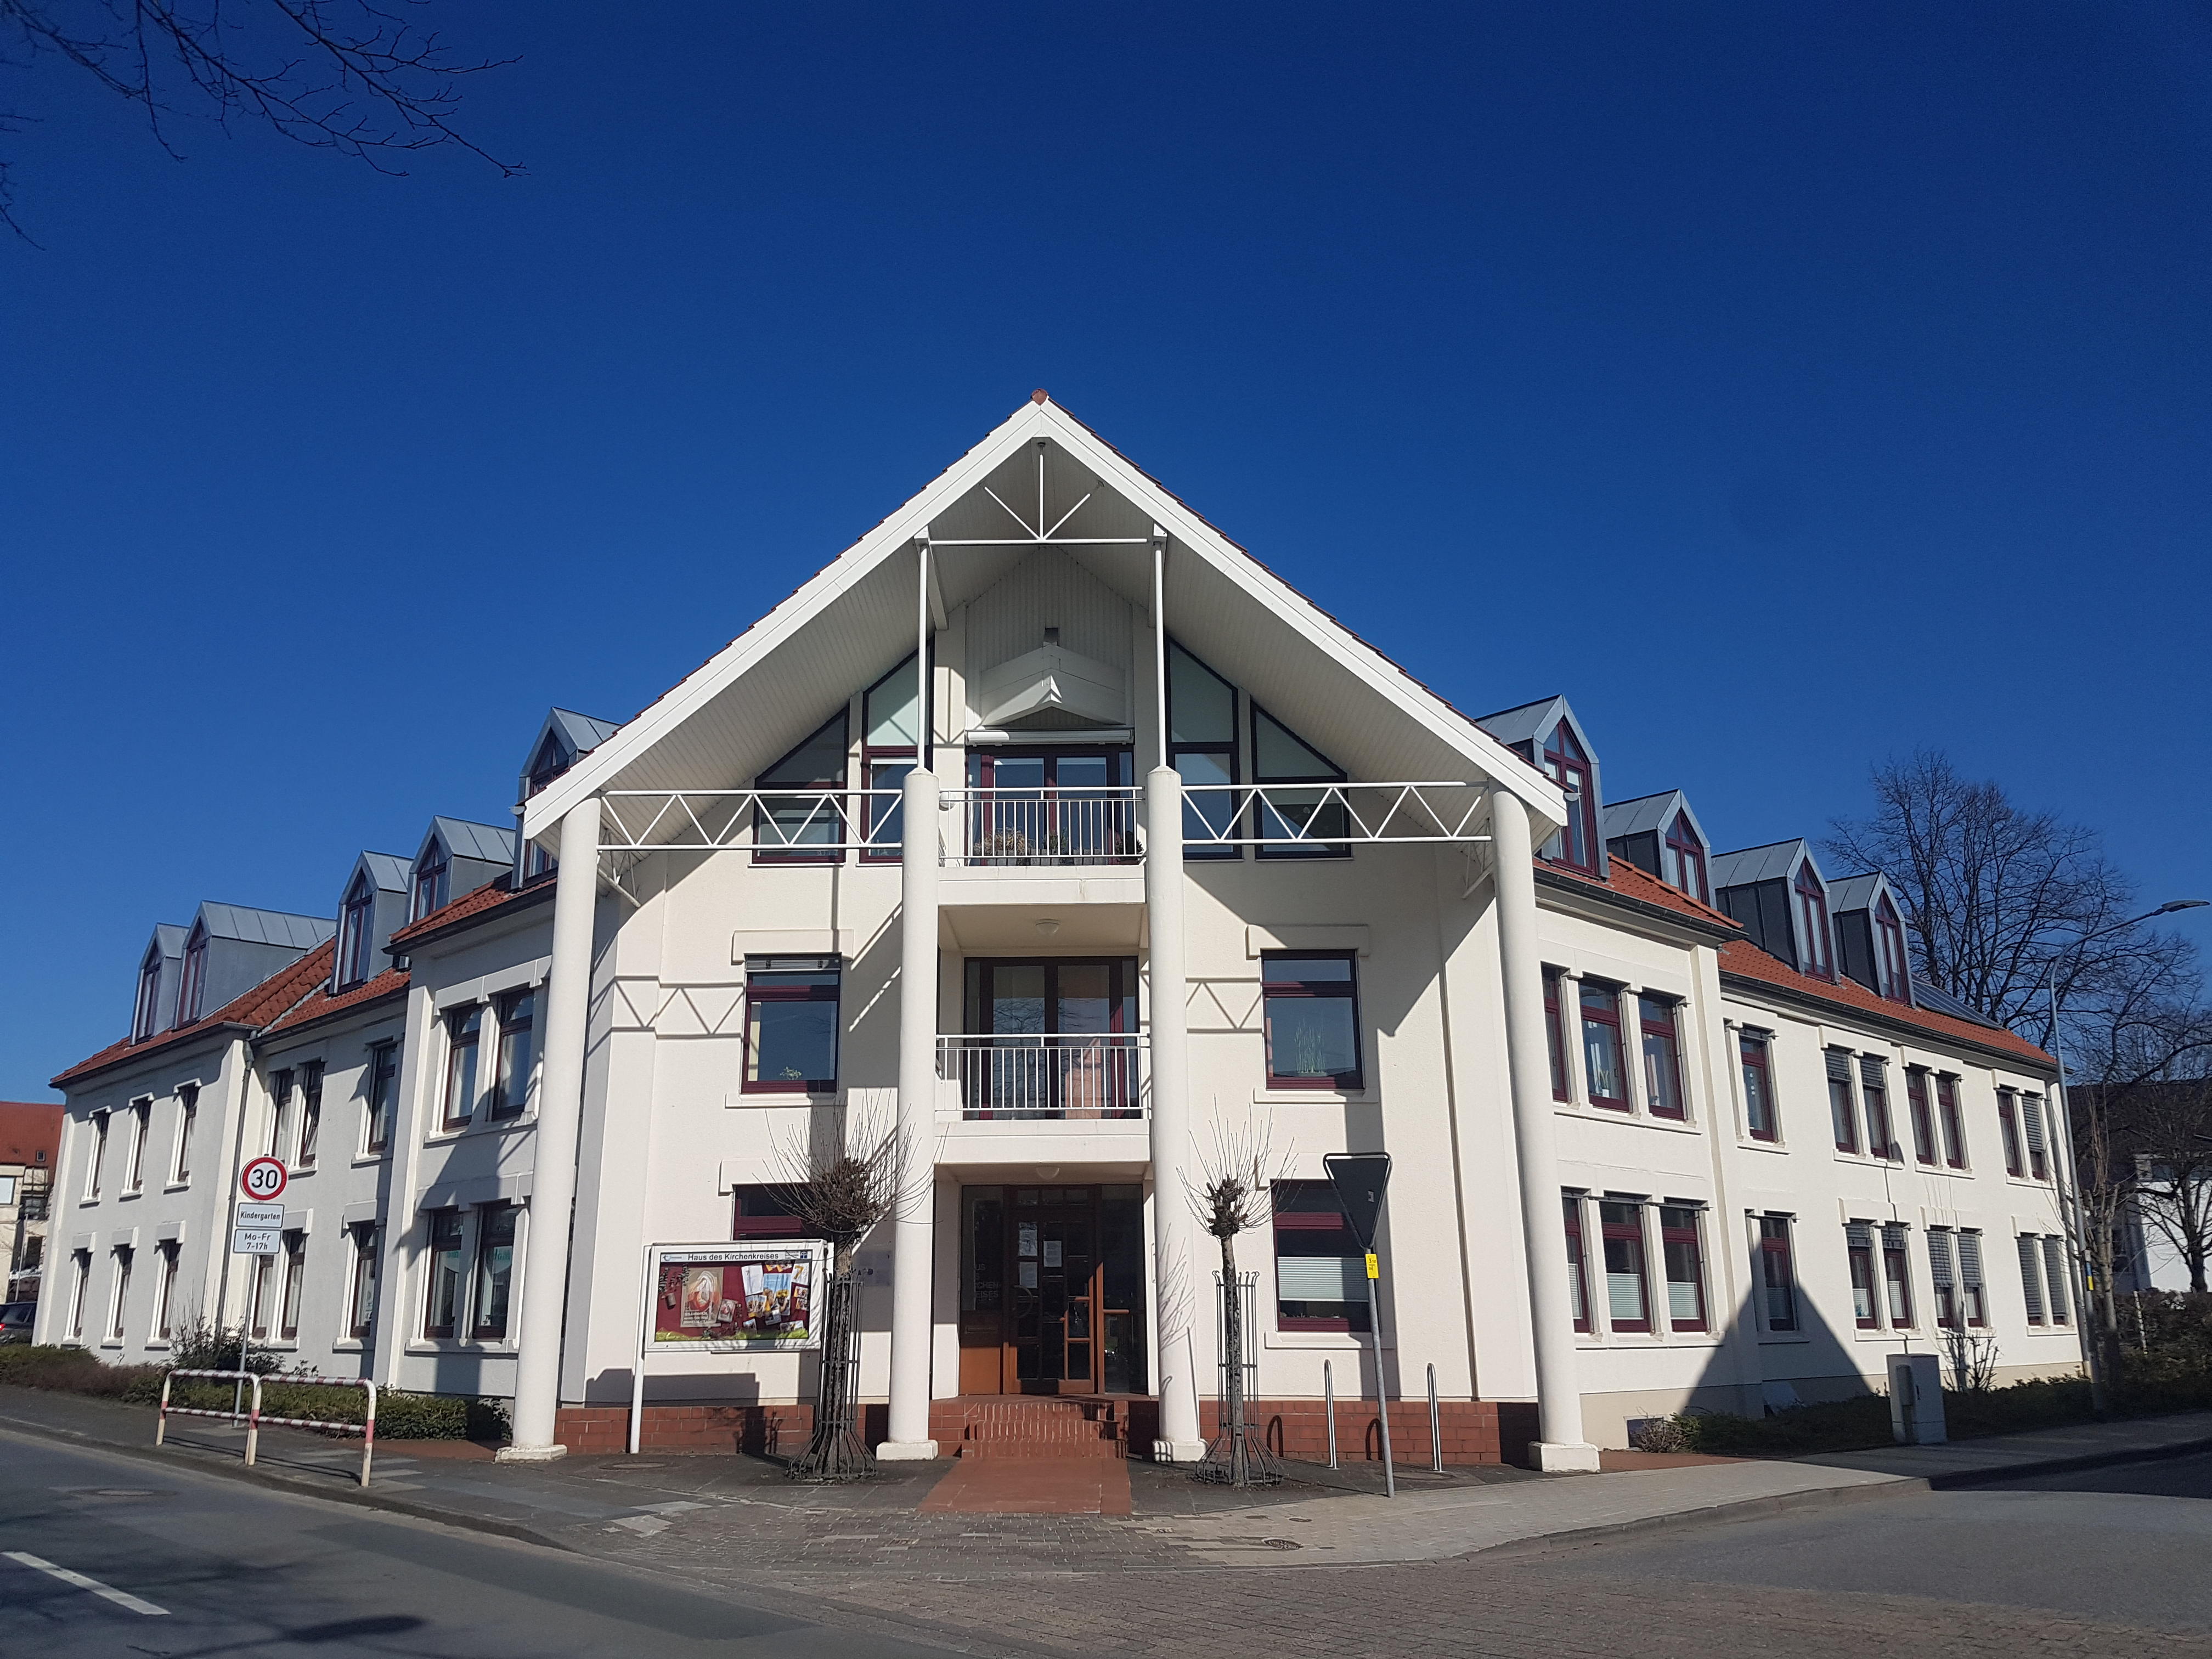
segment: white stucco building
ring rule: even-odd
[[[439,818],[413,860],[364,854],[323,930],[232,998],[167,1014],[161,938],[133,1037],[74,1067],[54,1245],[74,1287],[44,1301],[40,1336],[143,1358],[190,1297],[313,1363],[404,1386],[512,1397],[517,1453],[619,1444],[645,1319],[647,1246],[790,1235],[778,1149],[856,1119],[896,1124],[927,1174],[921,1197],[862,1251],[862,1391],[886,1455],[953,1450],[966,1398],[1052,1393],[1110,1401],[1139,1447],[1188,1458],[1202,1443],[1215,1382],[1212,1254],[1182,1194],[1219,1131],[1263,1127],[1284,1164],[1273,1227],[1242,1248],[1258,1276],[1259,1413],[1288,1450],[1310,1449],[1327,1360],[1340,1395],[1374,1395],[1363,1261],[1321,1178],[1327,1152],[1388,1151],[1395,1164],[1381,1234],[1384,1383],[1414,1397],[1434,1364],[1456,1456],[1586,1468],[1637,1419],[1694,1405],[1751,1413],[1867,1388],[1893,1351],[1936,1346],[1949,1327],[1994,1339],[2006,1376],[2079,1365],[2057,1202],[2066,1152],[2045,1054],[1911,983],[1894,903],[1875,874],[1831,880],[1802,842],[1717,854],[1679,791],[1606,805],[1595,742],[1559,697],[1470,720],[1334,622],[1042,394],[658,702],[621,726],[556,712],[528,750],[517,841]],[[811,1353],[692,1351],[654,1357],[644,1389],[647,1443],[728,1443],[811,1397]],[[291,1164],[287,1255],[260,1269],[222,1253],[236,1160],[266,1150]]]

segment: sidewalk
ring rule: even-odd
[[[826,1574],[969,1579],[1083,1572],[1429,1563],[1501,1547],[1558,1549],[1631,1528],[1678,1525],[1817,1504],[1856,1502],[2014,1476],[2212,1449],[2212,1413],[2050,1430],[1936,1448],[1896,1447],[1785,1461],[1709,1462],[1594,1475],[1545,1477],[1515,1469],[1402,1473],[1396,1498],[1353,1489],[1369,1473],[1290,1468],[1294,1478],[1276,1488],[1240,1494],[1197,1484],[1177,1470],[1130,1463],[1131,1510],[1116,1516],[976,1513],[926,1500],[957,1464],[888,1465],[878,1481],[831,1488],[793,1485],[764,1460],[734,1456],[572,1457],[550,1465],[499,1465],[485,1449],[450,1443],[384,1443],[368,1492],[353,1486],[360,1443],[278,1429],[263,1431],[257,1470],[242,1469],[242,1432],[216,1419],[172,1420],[170,1449],[152,1448],[153,1411],[76,1396],[0,1387],[0,1433],[67,1439],[652,1568],[718,1577],[738,1563],[747,1583],[807,1583]]]

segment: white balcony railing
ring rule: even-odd
[[[1147,1042],[1140,1034],[999,1035],[941,1035],[938,1040],[938,1076],[956,1085],[962,1118],[969,1120],[1069,1120],[1137,1119],[1146,1115],[1139,1063]]]
[[[1141,861],[1142,790],[1129,787],[1066,789],[972,789],[945,792],[946,860],[968,866],[1001,866],[1134,864]]]

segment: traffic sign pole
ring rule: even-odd
[[[289,1171],[280,1158],[265,1154],[247,1161],[240,1171],[238,1193],[234,1194],[231,1252],[264,1259],[281,1254],[285,1206],[279,1201],[289,1184]],[[246,1372],[253,1301],[250,1290],[241,1316],[239,1371]],[[234,1417],[242,1397],[243,1381],[234,1389]],[[253,1273],[257,1277],[262,1270],[258,1264]]]

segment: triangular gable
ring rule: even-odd
[[[732,787],[821,721],[832,698],[868,684],[913,649],[918,609],[926,603],[940,626],[947,598],[939,581],[919,592],[913,550],[919,536],[976,539],[1016,528],[982,491],[987,481],[1021,478],[1035,454],[1037,511],[1084,512],[1085,497],[1062,510],[1054,495],[1062,456],[1120,500],[1089,507],[1091,520],[1112,520],[1121,562],[1085,562],[1134,599],[1150,581],[1149,530],[1156,524],[1168,537],[1167,629],[1209,660],[1228,654],[1279,661],[1294,641],[1335,671],[1305,685],[1244,674],[1247,689],[1285,723],[1327,751],[1360,750],[1386,757],[1397,778],[1431,780],[1452,771],[1496,782],[1556,826],[1566,819],[1563,798],[1549,780],[1285,583],[1085,427],[1040,394],[773,611],[526,804],[525,836],[552,846],[561,816],[579,801],[601,790]],[[824,632],[810,627],[842,603],[841,627]],[[1375,740],[1363,743],[1342,735],[1364,717]],[[743,749],[749,769],[732,778],[728,756]],[[1383,733],[1377,716],[1388,712],[1402,729]],[[742,700],[728,696],[741,680],[749,682]],[[1013,551],[1039,545],[1009,537]],[[773,662],[784,672],[751,678]]]
[[[1710,860],[1710,876],[1715,890],[1773,878],[1794,883],[1800,865],[1809,863],[1826,890],[1827,884],[1807,841],[1799,838],[1714,855]]]

